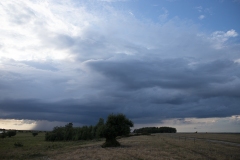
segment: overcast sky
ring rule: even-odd
[[[74,126],[89,125],[95,125],[100,117],[105,118],[112,113],[123,113],[134,122],[135,128],[147,126],[169,126],[176,127],[178,131],[227,132],[240,132],[240,4],[240,0],[160,0],[43,0],[5,0],[0,2],[0,128],[33,129],[39,129],[48,130],[57,125],[64,125],[69,122],[73,122]]]

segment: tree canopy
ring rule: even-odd
[[[119,146],[120,144],[116,139],[117,135],[118,136],[128,135],[130,132],[130,127],[133,127],[133,122],[131,120],[127,119],[125,115],[121,114],[117,114],[117,115],[112,114],[110,115],[109,115],[105,125],[104,134],[103,134],[106,139],[106,141],[103,145],[102,147],[112,147]]]

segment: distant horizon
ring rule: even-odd
[[[223,131],[217,132],[211,131],[213,132],[209,131],[211,132],[205,131],[193,131],[195,130],[186,132],[185,131],[181,131],[179,132],[176,127],[177,132],[175,133],[197,133],[195,134],[200,133],[206,133],[204,134],[208,133],[223,134],[225,133],[230,134],[240,134],[240,132]],[[0,133],[3,133],[2,129],[3,130],[9,130],[24,131],[35,131],[48,132],[53,130],[53,128],[50,130],[43,130],[27,129],[16,129],[10,128],[12,129],[8,128],[0,128]],[[133,133],[134,129],[140,129],[138,128],[131,128],[131,132],[129,133]],[[162,127],[172,127],[170,126],[159,126]],[[65,127],[63,126],[54,126],[57,127]],[[83,127],[81,126],[73,126],[76,127]],[[155,126],[149,126],[152,127],[157,127]],[[145,128],[143,127],[145,126],[141,127],[139,128]]]
[[[196,135],[197,133],[202,134],[208,134],[206,133],[213,134],[222,134],[226,133],[227,134],[240,134],[240,132],[197,132]],[[24,131],[35,131],[48,132],[53,130],[24,130],[10,129],[6,129],[4,130],[9,130]],[[192,132],[179,132],[177,131],[176,133],[196,133],[194,131]],[[155,134],[165,134],[163,133],[152,133]],[[4,133],[1,131],[0,129],[0,133]],[[133,133],[133,131],[129,132],[132,133]],[[170,133],[170,134],[174,134],[175,133]]]

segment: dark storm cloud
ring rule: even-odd
[[[166,116],[171,117],[209,117],[214,116],[219,117],[230,116],[233,114],[239,114],[239,110],[237,106],[239,103],[240,91],[238,90],[240,83],[239,84],[240,65],[229,60],[218,60],[201,63],[191,64],[191,61],[180,59],[160,59],[160,58],[153,61],[147,59],[139,61],[138,60],[122,61],[118,59],[117,61],[107,60],[91,61],[87,63],[88,66],[107,77],[110,82],[115,82],[118,87],[118,92],[122,91],[129,98],[128,100],[133,102],[132,107],[132,111],[137,110],[134,106],[142,106],[149,109],[140,116],[143,116],[148,112],[154,113],[163,111]],[[118,94],[113,91],[110,94],[114,96]],[[223,103],[226,107],[221,109]]]
[[[105,118],[109,113],[123,113],[127,115],[138,123],[148,123],[159,122],[164,119],[173,118],[198,117],[198,118],[221,117],[225,117],[240,113],[239,105],[240,101],[239,83],[240,65],[230,60],[217,60],[205,62],[201,62],[183,59],[162,59],[157,57],[153,59],[142,58],[141,62],[137,57],[128,59],[123,58],[102,60],[89,61],[85,62],[85,66],[91,68],[92,72],[99,73],[106,78],[97,80],[99,83],[92,88],[91,94],[87,94],[83,97],[79,99],[71,99],[52,103],[44,101],[34,100],[26,100],[22,101],[18,100],[1,101],[1,108],[6,118],[19,117],[17,118],[39,119],[79,122],[87,124],[94,124],[100,116]]]
[[[84,90],[87,94],[80,98],[74,99],[59,100],[54,102],[49,102],[43,99],[39,100],[37,99],[33,100],[29,99],[24,100],[10,99],[1,101],[0,106],[2,113],[1,117],[10,118],[42,120],[72,122],[87,124],[94,124],[100,116],[104,118],[111,113],[123,113],[130,117],[137,123],[150,123],[159,122],[164,119],[173,118],[198,117],[198,118],[221,117],[225,117],[240,113],[239,105],[240,103],[239,97],[240,93],[238,89],[240,85],[239,82],[239,64],[229,60],[218,60],[203,62],[185,59],[164,59],[157,57],[153,59],[135,57],[127,58],[123,56],[122,58],[90,61],[85,62],[84,66],[90,69],[93,73],[102,75],[104,78],[95,79],[94,81],[88,81],[88,86]],[[64,84],[68,79],[60,82],[59,84]]]
[[[122,60],[113,61],[111,60],[107,60],[91,61],[87,63],[91,68],[101,73],[110,79],[118,82],[123,85],[125,89],[139,89],[153,87],[157,87],[169,89],[188,89],[199,90],[210,87],[215,84],[224,84],[230,82],[232,82],[240,76],[239,68],[239,64],[233,62],[229,60],[221,60],[211,61],[204,64],[200,63],[201,64],[191,64],[191,61],[186,60],[182,59],[165,59],[157,58],[154,60],[148,60],[147,57],[142,57],[146,60],[130,60],[126,61]]]
[[[33,100],[32,99],[28,100],[4,100],[0,101],[0,107],[2,111],[1,113],[1,117],[4,118],[26,119],[39,120],[45,120],[54,121],[56,120],[66,122],[80,122],[84,124],[91,124],[91,122],[95,122],[98,118],[97,119],[97,115],[102,116],[104,112],[101,112],[102,109],[100,105],[98,106],[90,106],[90,108],[88,108],[89,104],[82,105],[77,103],[73,100],[62,101],[58,102],[50,103],[52,102],[45,102],[37,100]]]
[[[160,123],[167,119],[178,118],[182,119],[194,117],[199,118],[226,117],[240,114],[240,68],[239,45],[229,39],[237,36],[237,32],[232,29],[228,31],[216,31],[211,34],[200,31],[198,27],[193,24],[175,17],[165,23],[155,23],[136,18],[128,12],[120,11],[108,6],[104,6],[104,11],[85,6],[83,2],[83,7],[75,6],[73,2],[60,1],[56,3],[52,1],[35,3],[31,1],[22,1],[16,3],[10,2],[1,7],[5,17],[0,31],[4,41],[0,43],[1,48],[0,71],[0,118],[5,118],[54,121],[88,124],[95,124],[100,117],[106,118],[109,113],[124,113],[137,124]],[[95,1],[91,2],[95,5]]]

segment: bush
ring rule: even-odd
[[[7,136],[10,137],[17,135],[16,134],[16,130],[10,130],[8,131],[7,132]]]
[[[5,138],[6,137],[6,133],[1,133],[0,136],[0,138]]]
[[[175,133],[177,132],[176,128],[168,127],[158,127],[160,128],[156,127],[143,127],[145,128],[136,129],[132,132],[137,133],[143,133],[141,134],[146,133]]]
[[[23,147],[23,144],[20,142],[15,142],[14,145],[16,147]]]
[[[37,132],[33,132],[32,134],[34,137],[38,135],[38,133]]]

